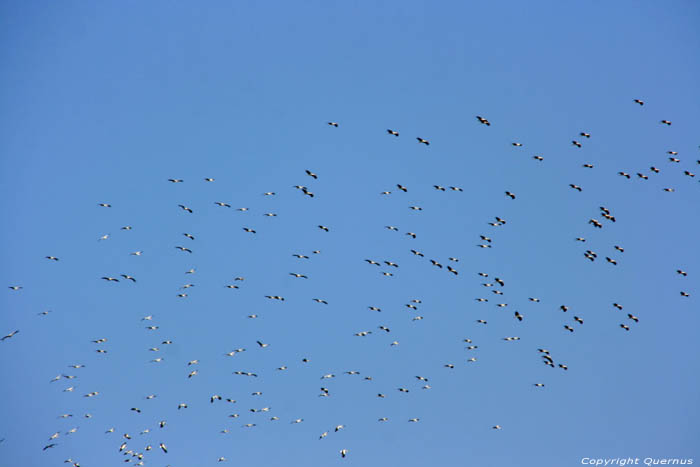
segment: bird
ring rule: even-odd
[[[419,144],[425,144],[426,146],[430,145],[430,142],[428,140],[418,137],[416,138]]]
[[[508,196],[512,199],[514,200],[516,198],[515,194],[511,193],[513,192],[507,191],[505,192],[506,196]]]
[[[326,232],[329,232],[329,228],[325,226],[322,225],[318,225],[318,228]]]
[[[0,337],[0,341],[4,341],[13,337],[20,332],[19,330],[15,330],[6,335],[1,338]]]
[[[517,310],[514,315],[517,320],[518,318],[518,321],[522,321],[523,320],[523,316],[524,315],[520,314]]]
[[[511,142],[512,146],[517,147],[522,147],[523,145],[522,143],[516,142]]]
[[[397,137],[399,136],[399,132],[389,129],[386,130],[389,135],[393,135],[393,136]]]
[[[644,104],[644,102],[642,100],[638,99],[634,99],[634,102],[640,104],[638,105],[643,106]]]
[[[159,446],[163,451],[165,453],[169,452],[168,451],[166,445],[164,443],[160,443]]]
[[[397,188],[404,192],[407,192],[408,191],[406,187],[400,184],[396,184]]]
[[[630,327],[624,324],[620,324],[620,327],[627,331],[630,331]]]
[[[631,178],[629,174],[625,172],[618,172],[618,175],[626,177],[628,179],[630,179]]]
[[[195,240],[195,237],[192,235],[188,233],[183,233],[183,235],[192,240]]]
[[[569,186],[573,189],[578,190],[580,193],[582,190],[582,188],[580,186],[573,184],[569,184]]]
[[[204,181],[208,182],[212,182],[216,179],[212,178],[204,178]]]
[[[214,204],[218,205],[216,206],[231,208],[231,205],[227,203],[223,202],[215,202]]]
[[[585,138],[589,138],[592,136],[588,133],[584,132],[580,132],[580,136],[587,137]]]
[[[677,274],[684,276],[684,277],[687,276],[687,272],[684,271],[680,269],[678,269],[676,270]]]
[[[636,322],[639,322],[639,318],[631,314],[627,314],[628,318]]]
[[[183,210],[189,213],[193,213],[193,210],[185,205],[179,204],[178,206]]]
[[[135,283],[136,281],[137,280],[133,277],[127,274],[121,274],[120,276],[127,280],[130,280]]]
[[[542,161],[545,159],[542,156],[536,155],[532,157],[534,158],[533,159],[537,160],[538,161]]]
[[[315,179],[318,179],[318,175],[310,171],[311,170],[306,169],[305,172],[308,175]]]
[[[105,203],[99,203],[98,205],[101,207],[111,208],[112,207],[111,204]]]
[[[581,148],[582,146],[583,145],[579,142],[575,140],[573,140],[572,143],[572,145],[577,146],[575,147]]]
[[[265,348],[269,346],[269,344],[264,343],[258,340],[259,341],[256,341],[258,345],[262,348]]]
[[[113,278],[115,277],[104,276],[100,278],[109,282],[119,282],[119,279]]]
[[[337,127],[340,125],[336,122],[327,122],[327,124],[330,126]]]
[[[192,253],[192,250],[188,248],[180,246],[175,246],[175,248],[180,250],[181,251],[185,252]]]
[[[672,123],[671,121],[667,120],[661,120],[660,123],[663,124],[670,126]]]
[[[480,116],[476,116],[476,118],[480,123],[485,125],[490,126],[490,122],[487,119]]]
[[[59,261],[59,258],[58,258],[54,256],[45,256],[45,258],[51,260],[55,261]]]
[[[325,300],[317,298],[313,298],[313,301],[323,304],[328,305],[328,302]]]
[[[247,227],[243,227],[243,230],[246,232],[255,234],[256,232],[256,231],[252,229]]]
[[[345,458],[347,456],[348,450],[346,449],[342,449],[339,451],[342,458]]]

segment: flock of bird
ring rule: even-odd
[[[142,431],[140,435],[150,435],[151,442],[144,442],[122,430],[110,426],[110,420],[99,420],[106,428],[105,436],[114,436],[114,450],[124,456],[124,462],[142,466],[155,457],[155,452],[172,456],[167,440],[167,427],[178,421],[157,417],[157,423]],[[459,257],[433,258],[415,247],[409,250],[415,260],[453,275],[478,280],[486,294],[473,299],[478,303],[496,301],[495,306],[501,309],[514,309],[499,298],[505,294],[506,281],[502,276],[478,271],[466,271],[460,266]],[[384,277],[392,277],[401,267],[397,261],[380,258],[357,258],[358,262],[366,262],[368,272],[379,271]],[[573,333],[586,322],[579,312],[571,313],[569,304],[555,305],[562,314],[561,332]],[[449,361],[433,371],[450,371],[464,364],[477,364],[477,344],[470,338],[464,338],[465,352],[461,363]],[[166,347],[174,342],[169,338],[154,338],[154,345],[144,352],[155,366],[168,358]],[[593,232],[618,221],[612,209],[600,205],[598,215],[587,220]],[[69,430],[59,429],[47,435],[41,448],[45,451],[60,447],[63,438],[76,433],[77,427]],[[533,347],[544,365],[563,371],[569,370],[568,365],[545,348]],[[623,263],[625,248],[620,245],[610,245],[608,252],[600,255],[611,268]],[[627,312],[619,315],[619,332],[632,332],[643,318]],[[321,381],[318,397],[325,398],[332,395],[332,385],[327,383],[338,377],[334,372],[314,376]],[[70,393],[77,391],[72,381],[79,377],[58,369],[58,374],[46,383],[65,382],[70,385],[60,390]],[[191,255],[198,241],[194,235],[185,231],[182,235],[183,244],[173,246],[179,252]],[[251,429],[263,423],[261,418],[234,413],[227,417],[234,420],[241,417],[240,429]],[[245,408],[249,414],[267,414],[267,423],[283,422],[270,406]],[[106,274],[96,279],[111,283],[129,282],[137,285],[137,278],[125,273],[117,275]],[[322,440],[354,427],[340,423],[331,427],[319,429],[318,439]],[[355,337],[364,338],[374,333],[391,334],[391,329],[384,324],[377,324],[377,328],[351,331]],[[413,299],[403,305],[412,313],[410,320],[417,323],[425,318],[418,313],[422,303],[421,299]],[[198,359],[184,360],[183,364],[188,370],[182,374],[184,382],[198,376]],[[494,245],[493,235],[481,232],[475,235],[475,247],[487,249]],[[207,403],[235,405],[237,400],[219,394],[213,388]],[[401,233],[419,245],[420,235],[412,231],[404,231],[394,225],[385,225],[386,230]],[[96,345],[94,352],[107,355],[109,338],[102,337],[90,341]],[[570,144],[577,148],[584,148],[584,142],[595,136],[582,130]],[[154,332],[160,329],[152,314],[141,319],[145,331]],[[5,346],[22,337],[19,328],[6,334],[0,339]],[[303,265],[322,251],[314,250],[307,254],[289,253]],[[494,215],[486,224],[497,230],[508,224],[507,219]],[[521,326],[527,326],[527,317],[522,311],[514,310],[509,315]],[[262,380],[260,371],[235,370],[234,375]],[[422,390],[431,389],[429,376],[415,375],[414,379]],[[582,247],[581,253],[584,259],[593,262],[599,261],[599,253]],[[272,344],[261,339],[251,338],[251,344],[257,351],[264,351]],[[645,180],[661,174],[661,169],[651,166],[648,174],[637,172],[636,177]],[[310,183],[324,176],[307,169],[299,170],[300,177],[307,176]],[[180,287],[176,297],[185,300],[194,283],[188,282]],[[253,350],[241,347],[226,352],[218,358],[225,359]],[[463,187],[435,185],[431,188],[441,192],[463,192]],[[346,370],[343,375],[361,377],[364,381],[372,382],[373,378],[358,370]],[[255,208],[233,208],[231,204],[214,199],[215,206],[245,212]],[[239,276],[224,286],[230,289],[239,289],[246,279]],[[295,279],[312,280],[309,273],[292,271],[286,274]],[[196,215],[196,210],[184,204],[178,204],[182,216]],[[66,365],[79,375],[90,370],[85,364]],[[314,198],[315,194],[306,185],[295,185],[303,196]],[[352,446],[341,448],[335,455],[345,458],[352,455]],[[670,164],[681,164],[677,151],[668,150]],[[65,462],[78,467],[79,452],[73,452]],[[504,196],[516,203],[520,195],[504,188]],[[328,235],[333,235],[333,226],[318,224],[316,228]],[[126,403],[125,409],[141,415],[142,409],[135,404]],[[22,284],[10,284],[9,291],[20,294],[24,291]],[[682,285],[678,290],[682,299],[688,299],[692,293]],[[265,295],[262,299],[284,302],[286,297],[278,295]],[[99,398],[100,391],[90,390],[81,395],[85,398]],[[411,188],[400,183],[392,183],[400,193],[407,193]],[[405,384],[395,388],[398,393],[408,393],[414,389]],[[507,342],[521,341],[519,336],[507,335],[499,338]],[[530,381],[531,386],[543,391],[547,382]],[[416,143],[428,147],[432,142],[422,137],[415,137]],[[486,117],[475,116],[480,124],[490,127],[492,123]],[[325,298],[310,297],[317,305],[330,305]],[[399,130],[387,129],[385,134],[394,138],[400,138]],[[249,235],[257,235],[257,230],[245,225],[240,228]],[[418,423],[421,419],[407,414],[403,422]],[[183,401],[175,408],[179,411],[189,409],[189,401]],[[113,204],[97,201],[96,207],[109,210]],[[583,235],[570,240],[580,245],[588,242]],[[568,187],[582,193],[585,188],[572,182]],[[291,425],[304,423],[303,417],[285,421]],[[378,412],[375,419],[384,424],[390,420]],[[224,455],[216,455],[211,458],[221,463],[229,460]],[[690,168],[684,168],[682,173],[690,178],[696,177]],[[395,191],[382,191],[376,196],[397,196]],[[504,428],[495,419],[489,429],[500,430]],[[173,184],[185,183],[185,179],[171,178],[166,181]],[[47,254],[46,261],[60,262],[61,258]],[[674,272],[680,277],[686,277],[689,273],[679,268]],[[291,371],[288,365],[279,365],[274,371]],[[616,302],[609,305],[620,312],[624,306]],[[382,308],[368,305],[370,312],[380,313]],[[618,175],[631,180],[631,173],[620,171]],[[488,325],[487,319],[477,319],[475,325]],[[527,297],[530,303],[539,304],[541,298]],[[263,192],[264,197],[277,197],[277,192]],[[72,413],[60,414],[61,419],[75,418]],[[340,128],[339,122],[326,122],[331,128]],[[263,398],[263,391],[254,391],[251,396]],[[422,206],[410,205],[412,211],[423,211]],[[203,183],[215,183],[215,178],[203,178]],[[308,364],[311,357],[303,357],[299,364]],[[158,396],[154,393],[145,396],[145,400],[152,400]],[[193,267],[184,273],[189,276],[197,273]],[[145,252],[138,250],[129,254],[140,257]],[[511,146],[521,148],[524,143],[513,141]],[[390,347],[399,346],[399,340],[393,338]],[[386,398],[388,393],[378,392],[376,398]],[[537,155],[532,158],[540,164],[544,157]],[[128,224],[120,229],[127,232],[134,228]],[[662,191],[673,192],[675,187],[665,186]],[[671,121],[662,119],[660,125],[672,125]],[[278,213],[266,212],[264,216],[275,217]],[[98,240],[105,241],[111,237],[103,234]],[[232,428],[229,424],[221,433],[228,433]],[[584,168],[593,169],[594,165],[586,162]],[[247,318],[254,319],[259,316],[253,312]],[[636,104],[644,106],[643,100],[635,99]],[[83,418],[93,418],[89,413]]]

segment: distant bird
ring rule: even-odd
[[[394,131],[390,129],[386,129],[387,133],[396,137],[400,136],[399,135],[399,132]]]
[[[638,99],[634,99],[634,102],[637,103],[641,106],[645,105],[643,101]]]
[[[204,181],[208,182],[212,182],[215,180],[212,178],[204,178]]]
[[[522,321],[523,320],[523,316],[524,315],[520,314],[517,310],[514,315],[517,320],[518,318],[518,321]]]
[[[589,138],[592,136],[588,133],[584,132],[580,132],[580,136],[587,137],[585,138]]]
[[[437,185],[433,185],[433,187],[437,190],[442,191],[446,191],[445,187],[444,187]]]
[[[109,282],[119,282],[119,279],[117,279],[112,277],[106,276],[104,276],[100,278]]]
[[[329,230],[329,228],[325,226],[321,225],[318,225],[318,228],[325,231],[326,232],[330,231]]]
[[[533,160],[534,159],[538,161],[542,161],[545,159],[541,156],[535,155],[537,156],[533,156]]]
[[[340,452],[342,458],[345,458],[347,456],[348,450],[346,449],[342,449],[338,452]]]
[[[631,177],[628,173],[624,172],[618,172],[618,175],[626,177],[628,179],[632,178]]]
[[[510,144],[512,144],[512,146],[518,147],[522,147],[523,145],[523,144],[518,142],[514,142]]]
[[[337,127],[340,125],[336,122],[327,122],[327,124],[330,126]]]
[[[507,191],[504,193],[512,199],[515,199],[516,198],[515,194],[514,194],[511,192]]]
[[[640,322],[639,321],[638,317],[635,316],[631,314],[627,314],[628,318],[636,322]]]
[[[687,272],[686,272],[682,270],[678,269],[677,271],[676,269],[677,274],[684,276],[684,277],[687,276]]]
[[[542,383],[534,383],[533,385],[537,387],[543,387],[546,386]]]
[[[425,144],[426,146],[430,145],[430,142],[428,140],[418,137],[416,138],[419,144]]]
[[[457,191],[462,192],[463,190],[462,188],[453,186],[448,187],[453,191]]]
[[[314,173],[307,169],[306,171],[305,169],[306,174],[310,176],[315,179],[319,179],[318,178],[317,174]]]
[[[323,304],[328,305],[328,302],[325,300],[317,298],[313,298],[313,299],[315,302]]]
[[[181,179],[174,179],[170,178],[172,179],[168,179],[169,182],[174,183],[181,183],[184,181]]]
[[[183,210],[188,212],[189,213],[193,213],[193,210],[185,205],[179,204],[178,206]]]
[[[265,348],[269,346],[269,344],[264,343],[258,340],[259,341],[256,341],[258,345],[262,348]]]
[[[180,246],[176,246],[175,248],[180,250],[181,251],[185,252],[192,253],[192,252],[193,251],[188,248]]]
[[[213,203],[221,207],[226,207],[231,208],[231,205],[227,203],[223,202],[217,202]]]
[[[130,280],[135,283],[136,281],[137,280],[133,277],[127,274],[121,274],[120,276],[127,280]]]
[[[579,191],[580,193],[582,190],[583,189],[579,186],[574,184],[569,184],[569,186],[573,189],[575,189]]]
[[[607,257],[606,256],[606,261],[614,265],[617,265],[617,261],[611,258]]]
[[[309,278],[305,275],[297,273],[289,273],[289,275],[291,275],[297,278],[303,278],[307,279]]]
[[[590,164],[586,163],[588,164],[583,164],[582,167],[587,168],[593,168],[595,167],[591,164]]]
[[[631,330],[630,329],[630,327],[624,324],[620,324],[621,325],[619,326],[627,331]]]
[[[99,203],[100,208],[101,207],[105,207],[108,208],[112,207],[111,204],[105,203]]]
[[[44,258],[55,261],[59,261],[59,258],[52,256],[47,256]]]
[[[578,322],[579,324],[583,324],[583,319],[579,318],[581,317],[575,316],[574,315],[574,320]]]
[[[661,120],[660,122],[661,124],[665,124],[669,126],[673,123],[672,122],[668,120]]]
[[[396,184],[397,188],[405,192],[407,192],[407,188],[404,186],[400,184]]]
[[[159,446],[163,451],[165,453],[169,452],[168,451],[166,445],[164,443],[160,443]]]
[[[243,227],[243,230],[246,232],[255,234],[256,232],[255,230],[245,227]]]
[[[582,146],[583,145],[579,142],[575,140],[573,140],[572,143],[572,145],[577,146],[575,147],[581,148]]]
[[[499,425],[496,425],[492,427],[492,429],[496,429],[499,430],[503,428]]]
[[[490,126],[490,122],[486,119],[480,116],[476,116],[476,118],[480,123],[485,125]]]

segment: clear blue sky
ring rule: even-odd
[[[0,464],[44,467],[72,458],[83,466],[125,465],[119,447],[129,432],[128,449],[144,453],[145,466],[214,466],[222,455],[232,464],[263,466],[357,465],[374,466],[575,466],[582,457],[697,458],[700,368],[698,329],[700,198],[699,5],[695,2],[415,2],[72,2],[25,1],[0,4],[0,208],[3,213],[0,335],[21,331],[0,343]],[[538,348],[546,348],[568,371],[543,365]],[[400,267],[372,266],[362,260],[393,261]],[[481,234],[492,238],[492,248],[479,248]],[[462,187],[463,192],[434,190],[433,185]],[[611,210],[615,223],[601,217],[600,205]],[[238,401],[209,403],[213,393]],[[233,375],[234,370],[255,372],[258,378]],[[57,431],[56,447],[41,451]],[[593,263],[583,256],[587,249],[599,255]],[[307,185],[313,199],[292,186]],[[417,312],[404,306],[420,299]],[[491,227],[495,215],[508,221]],[[60,374],[78,376],[51,383]]]

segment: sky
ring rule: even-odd
[[[700,174],[699,5],[695,2],[416,1],[276,2],[1,2],[0,7],[0,207],[4,227],[0,232],[0,337],[20,331],[0,343],[0,457],[5,465],[50,466],[71,459],[82,466],[124,465],[123,442],[149,466],[223,465],[218,460],[258,466],[358,465],[371,466],[467,465],[574,466],[584,458],[698,459],[700,400],[698,203]],[[540,349],[547,349],[556,367],[545,366]],[[601,206],[609,210],[615,222],[602,217]]]

